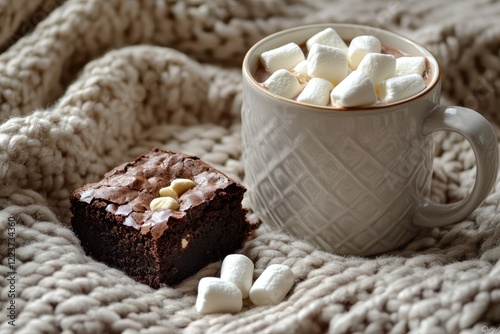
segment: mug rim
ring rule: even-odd
[[[409,38],[398,33],[372,26],[359,24],[343,23],[319,23],[313,24],[303,25],[278,31],[261,39],[252,46],[246,53],[242,63],[242,73],[257,90],[281,102],[289,104],[295,107],[300,107],[314,109],[318,111],[324,111],[332,113],[338,112],[340,113],[347,112],[351,113],[356,112],[380,111],[403,105],[412,102],[433,91],[436,86],[441,82],[441,71],[439,63],[434,55],[425,47]],[[387,104],[367,106],[365,107],[341,107],[323,106],[305,103],[286,98],[271,92],[263,88],[250,72],[250,58],[261,45],[281,36],[290,34],[296,31],[301,31],[305,29],[324,28],[345,28],[355,30],[367,29],[376,34],[384,34],[398,39],[420,50],[427,58],[436,73],[432,73],[432,80],[426,88],[417,94],[403,100]]]

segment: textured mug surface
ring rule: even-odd
[[[423,226],[440,226],[457,222],[464,218],[480,205],[493,186],[498,168],[498,152],[495,133],[487,121],[474,111],[465,108],[439,106],[440,92],[439,68],[435,59],[426,49],[401,36],[375,28],[345,24],[323,24],[295,28],[272,35],[257,43],[247,54],[243,63],[243,102],[242,115],[243,155],[245,167],[245,182],[251,207],[264,223],[310,241],[325,250],[341,254],[372,255],[394,249],[410,241]],[[253,77],[262,52],[291,42],[299,44],[326,27],[332,27],[347,41],[358,35],[375,35],[383,44],[413,55],[420,55],[427,58],[432,78],[424,91],[409,99],[385,106],[342,110],[307,105],[284,99],[261,88]],[[469,140],[475,152],[478,169],[476,183],[470,195],[459,203],[447,205],[439,205],[428,200],[432,174],[433,150],[432,131],[447,130],[459,132]]]

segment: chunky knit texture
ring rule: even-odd
[[[69,194],[74,188],[100,179],[106,171],[156,146],[196,155],[244,183],[240,134],[241,82],[241,60],[248,48],[262,37],[281,29],[308,23],[327,22],[364,23],[402,33],[428,47],[443,65],[443,103],[468,106],[481,112],[499,130],[500,118],[500,2],[484,0],[401,1],[325,0],[209,0],[131,0],[82,1],[78,0],[0,0],[0,263],[0,333],[408,333],[479,333],[500,328],[500,187],[499,183],[481,207],[458,225],[424,231],[405,248],[376,258],[343,257],[323,252],[302,241],[262,227],[241,251],[255,261],[255,278],[271,263],[288,264],[296,276],[296,284],[285,301],[275,306],[254,307],[248,302],[239,314],[200,315],[193,309],[200,277],[219,275],[220,263],[213,263],[177,286],[153,290],[86,256],[69,226]],[[450,133],[437,134],[432,199],[444,203],[460,200],[472,188],[475,176],[474,157],[469,144],[458,135]],[[10,276],[15,269],[15,327],[8,323]],[[9,237],[15,238],[15,263],[9,263]],[[14,234],[9,235],[9,222],[13,222]]]

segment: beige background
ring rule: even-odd
[[[497,125],[500,97],[500,2],[479,0],[449,1],[388,1],[228,0],[142,1],[132,0],[82,1],[0,0],[0,276],[8,278],[8,220],[15,218],[16,327],[8,325],[9,285],[6,279],[0,280],[1,333],[42,333],[352,333],[475,333],[500,327],[500,235],[499,218],[500,188],[498,184],[483,205],[463,222],[451,227],[427,230],[402,250],[374,259],[342,257],[323,252],[283,234],[267,232],[263,227],[242,251],[256,264],[255,278],[270,263],[284,263],[292,268],[297,281],[288,299],[275,307],[253,307],[248,303],[241,313],[203,316],[193,309],[200,277],[218,275],[220,263],[213,263],[178,286],[153,290],[85,256],[69,227],[68,194],[76,187],[98,179],[111,168],[156,146],[195,154],[244,183],[240,141],[241,61],[246,50],[263,36],[284,28],[314,22],[346,22],[370,24],[404,34],[430,48],[445,69],[443,80],[444,102],[475,108]],[[442,133],[437,136],[432,198],[443,203],[462,199],[473,184],[475,172],[472,150],[458,135]]]

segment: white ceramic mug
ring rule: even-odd
[[[478,113],[470,109],[454,106],[440,106],[440,68],[434,56],[423,47],[405,37],[373,27],[345,24],[318,24],[290,29],[271,35],[255,44],[248,52],[243,62],[243,93],[242,126],[245,179],[250,207],[264,223],[310,241],[325,250],[340,254],[373,255],[392,250],[410,241],[422,227],[439,227],[461,221],[477,208],[490,192],[496,180],[498,167],[498,149],[496,135],[491,125]],[[261,53],[291,42],[303,44],[309,37],[330,26],[346,41],[360,35],[374,35],[385,45],[411,55],[426,56],[431,73],[430,83],[424,91],[403,101],[387,105],[343,110],[303,104],[280,97],[262,88],[254,77]],[[475,154],[477,169],[475,185],[467,198],[452,204],[439,204],[429,200],[432,173],[433,149],[432,133],[440,130],[454,131],[464,136],[469,142]]]

